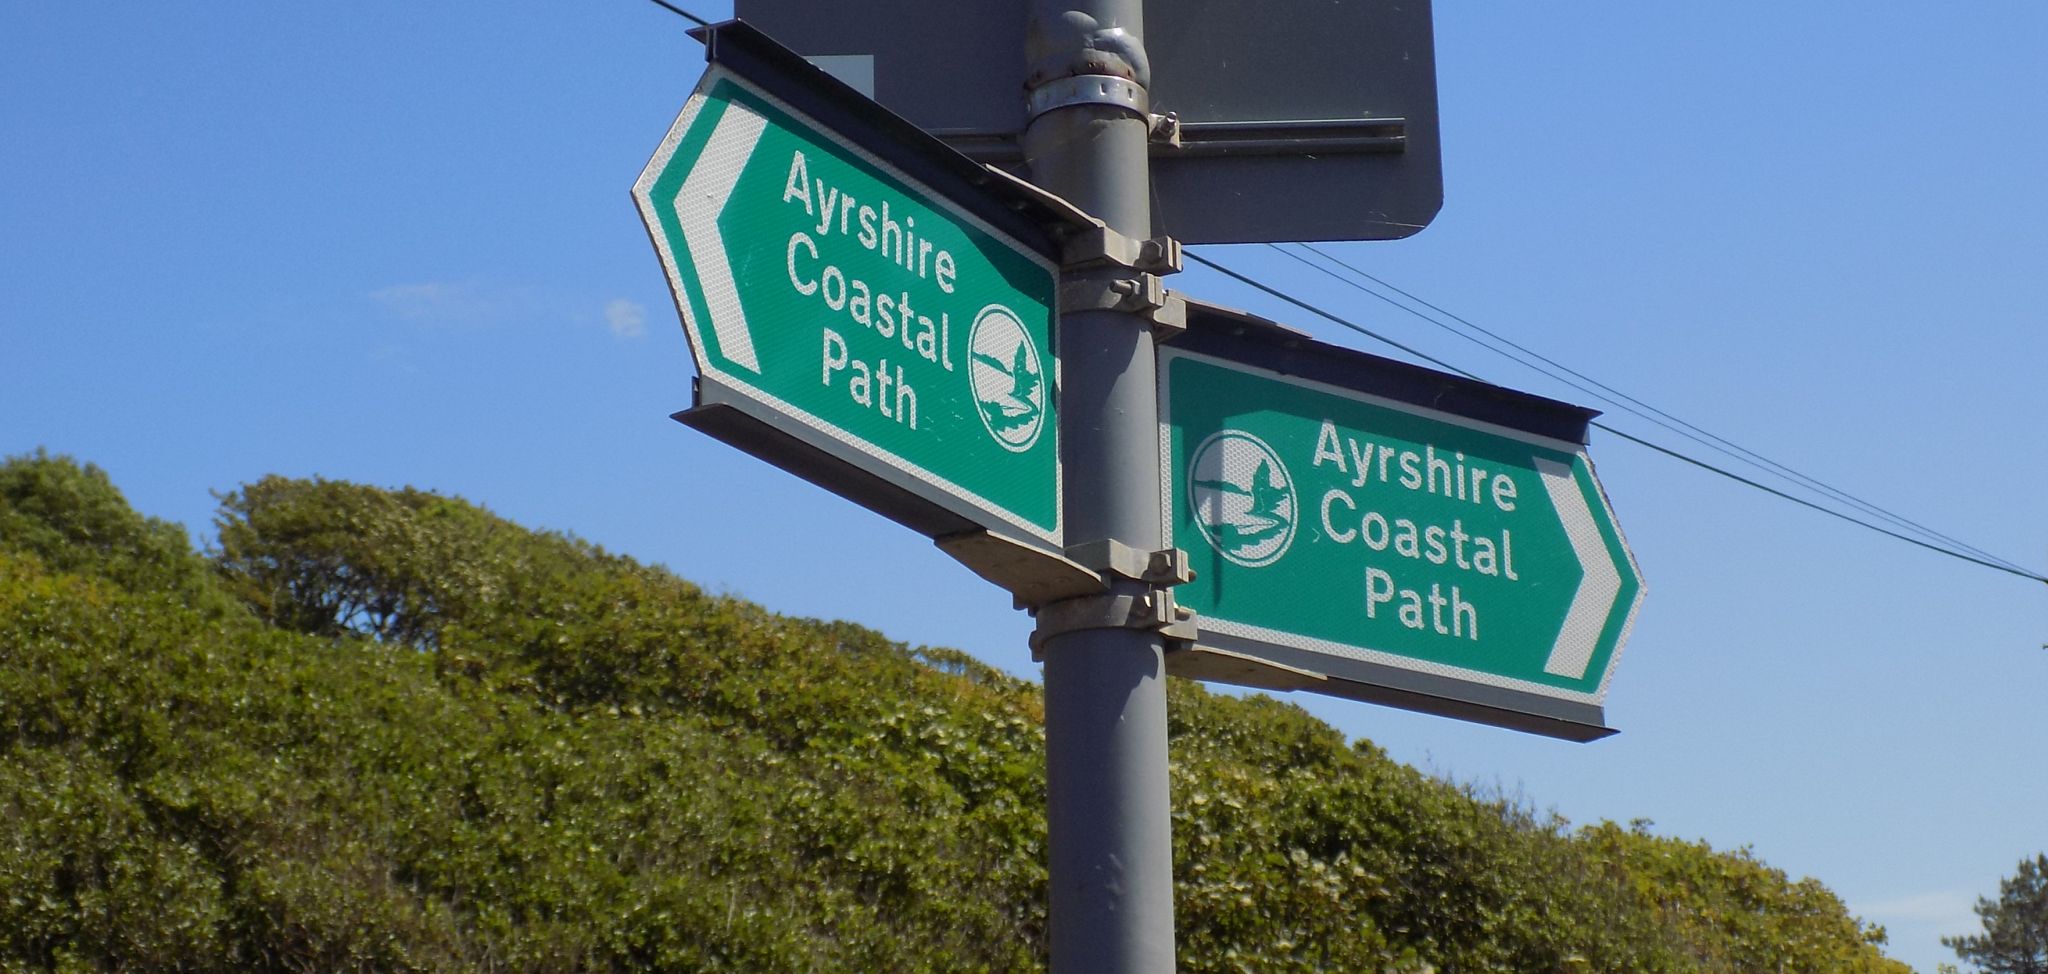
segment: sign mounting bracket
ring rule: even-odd
[[[1030,639],[1033,660],[1042,662],[1045,642],[1066,633],[1097,629],[1134,629],[1158,632],[1171,651],[1178,646],[1191,645],[1198,636],[1195,611],[1177,604],[1170,588],[1161,587],[1139,593],[1110,593],[1066,599],[1040,607],[1035,614],[1037,625]]]

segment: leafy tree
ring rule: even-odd
[[[324,479],[294,480],[272,476],[220,497],[218,562],[235,592],[274,624],[314,634],[336,636],[352,632],[423,648],[435,646],[444,618],[464,606],[496,595],[484,573],[500,522],[479,507],[410,488],[392,492]]]
[[[0,463],[0,973],[82,971],[1038,972],[1046,957],[1043,713],[1039,688],[946,649],[907,647],[857,625],[784,617],[562,535],[528,530],[457,498],[329,481],[267,478],[223,497],[213,557],[194,552],[180,528],[136,514],[98,469],[42,454]],[[1178,966],[1191,974],[1334,971],[1567,974],[1905,974],[1878,950],[1882,939],[1814,880],[1793,881],[1751,857],[1605,824],[1574,830],[1560,819],[1423,774],[1273,698],[1220,696],[1178,681],[1171,685]]]
[[[0,538],[6,548],[34,555],[54,568],[100,577],[125,586],[160,587],[173,590],[189,604],[221,611],[231,603],[209,583],[207,564],[193,553],[185,530],[175,524],[136,513],[101,468],[39,450],[35,454],[0,462]]]
[[[1961,959],[1990,974],[2048,974],[2048,853],[2021,861],[2014,876],[2001,880],[1998,900],[1980,897],[1974,908],[1982,923],[1983,933],[1943,938],[1944,945],[1953,949]]]

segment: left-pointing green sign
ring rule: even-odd
[[[634,186],[634,196],[663,262],[702,381],[749,402],[770,424],[901,490],[934,502],[990,530],[1056,550],[1061,540],[1056,354],[1051,341],[1057,270],[1051,262],[866,147],[714,63]]]

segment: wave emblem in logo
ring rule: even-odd
[[[969,331],[969,381],[981,420],[991,437],[1006,450],[1021,453],[1031,448],[1043,429],[1048,391],[1044,363],[1026,328],[1014,313],[1004,306],[992,304],[981,310]]]
[[[1187,472],[1188,500],[1197,525],[1212,547],[1226,559],[1240,566],[1256,568],[1274,563],[1285,554],[1295,536],[1298,500],[1293,480],[1275,450],[1254,435],[1238,430],[1223,430],[1208,437],[1194,450]]]

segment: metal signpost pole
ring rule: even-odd
[[[1051,970],[1057,974],[1168,974],[1174,968],[1165,672],[1161,634],[1113,618],[1116,612],[1065,612],[1057,603],[1040,610],[1038,649],[1044,659],[1048,779]],[[1110,230],[1135,240],[1149,237],[1147,71],[1139,0],[1033,0],[1028,41],[1032,114],[1022,142],[1032,181],[1103,220]],[[1069,274],[1063,284],[1058,335],[1068,549],[1078,542],[1114,541],[1146,553],[1161,549],[1155,354],[1148,319],[1119,309],[1110,295],[1127,292],[1136,273],[1127,266]],[[1109,597],[1077,600],[1098,607],[1144,603],[1156,595],[1146,582],[1117,576]]]

